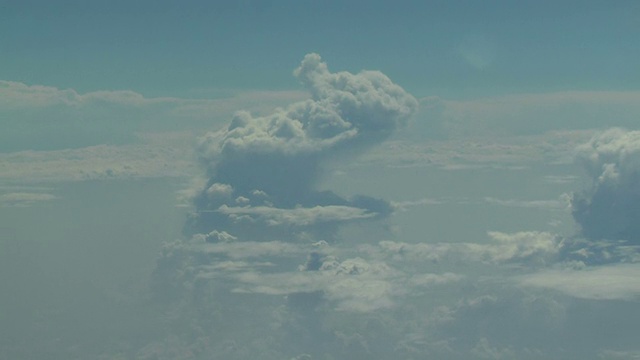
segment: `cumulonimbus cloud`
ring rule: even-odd
[[[362,307],[357,297],[343,290],[336,290],[336,286],[368,278],[372,284],[390,286],[386,274],[381,281],[379,272],[363,271],[371,265],[363,260],[339,260],[331,255],[330,246],[318,250],[315,245],[332,241],[340,224],[357,221],[368,221],[385,217],[395,208],[387,201],[361,195],[345,198],[330,191],[320,191],[315,187],[322,175],[324,162],[345,160],[386,139],[407,122],[418,106],[417,100],[379,71],[363,71],[357,74],[345,72],[330,72],[318,54],[308,54],[293,73],[310,93],[311,98],[276,110],[271,115],[255,117],[246,111],[237,112],[226,129],[206,134],[198,145],[199,155],[206,168],[208,179],[192,194],[195,210],[185,225],[185,239],[165,245],[155,273],[157,287],[180,297],[180,292],[190,293],[182,285],[223,279],[237,283],[229,290],[268,294],[288,294],[327,299],[346,308],[362,311],[389,306],[391,297],[374,291],[374,297],[388,299],[374,306]],[[361,264],[357,279],[343,276],[342,268],[352,263]],[[324,266],[299,266],[315,256]],[[284,286],[293,278],[303,281],[299,287]],[[268,275],[261,272],[268,268]]]
[[[328,237],[326,229],[340,222],[384,216],[391,212],[392,206],[385,201],[363,196],[345,199],[329,191],[318,192],[315,187],[322,174],[322,166],[325,161],[352,156],[386,139],[398,128],[404,125],[418,107],[417,100],[379,71],[363,71],[357,74],[345,72],[331,72],[318,54],[307,54],[294,74],[311,94],[311,99],[294,103],[269,115],[256,117],[245,111],[237,112],[226,129],[206,134],[199,144],[199,154],[208,171],[209,179],[205,187],[200,189],[195,199],[196,213],[187,227],[187,233],[205,233],[217,229],[224,230],[234,235],[259,236],[264,239],[282,235],[276,229],[286,227],[289,234],[291,229],[310,231],[318,223],[322,223],[324,235]],[[265,223],[269,224],[269,230],[265,232]]]

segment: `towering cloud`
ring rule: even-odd
[[[322,237],[330,237],[332,227],[341,222],[383,216],[390,212],[391,206],[384,201],[362,196],[351,199],[344,199],[331,192],[315,191],[325,161],[351,156],[387,138],[414,113],[418,105],[416,100],[382,73],[375,71],[364,71],[356,75],[346,72],[331,73],[318,54],[308,54],[294,73],[311,94],[311,98],[277,110],[269,116],[253,117],[249,112],[238,112],[225,130],[205,135],[199,146],[201,158],[206,165],[210,178],[195,198],[196,214],[186,228],[188,233],[207,233],[213,230],[225,230],[233,235],[258,240],[277,238],[286,233],[320,232]]]
[[[574,194],[571,202],[574,219],[581,226],[582,234],[589,239],[626,240],[640,245],[640,186],[640,131],[627,131],[616,128],[606,131],[596,136],[588,143],[579,148],[579,158],[585,167],[592,180],[592,185],[590,189]]]
[[[320,354],[342,341],[337,335],[322,328],[322,309],[332,314],[335,308],[351,313],[367,313],[392,306],[398,292],[396,284],[408,277],[381,261],[361,259],[354,251],[342,252],[333,244],[338,226],[347,222],[371,220],[389,215],[394,207],[386,201],[361,195],[344,198],[330,191],[319,191],[316,187],[328,162],[343,161],[386,139],[398,128],[404,125],[417,108],[417,100],[378,71],[365,71],[355,74],[345,72],[331,73],[317,54],[308,54],[294,73],[311,94],[310,99],[292,104],[267,116],[255,117],[247,112],[237,112],[226,129],[206,134],[199,144],[199,154],[206,167],[208,180],[195,191],[194,204],[195,210],[185,226],[185,238],[164,246],[154,276],[155,295],[180,318],[193,319],[186,331],[195,332],[204,339],[212,339],[212,347],[205,351],[227,358],[249,358],[247,351],[265,358],[291,358],[311,352]],[[434,275],[418,281],[423,288],[437,282],[458,281],[456,276],[440,277]],[[274,329],[269,335],[252,333],[251,329],[264,330],[266,325]],[[172,329],[182,326],[179,319],[169,324]],[[237,324],[221,331],[220,324]],[[250,310],[257,316],[240,316]]]
[[[389,137],[398,127],[403,126],[418,107],[417,101],[382,73],[375,71],[364,71],[356,75],[346,72],[331,73],[318,54],[308,54],[294,73],[311,94],[311,98],[277,110],[269,116],[253,117],[249,112],[238,112],[225,130],[206,134],[199,144],[200,156],[206,167],[208,178],[204,185],[195,191],[194,202],[195,210],[185,225],[185,240],[179,240],[165,247],[156,271],[156,289],[170,298],[181,298],[185,288],[212,278],[232,278],[240,271],[258,274],[266,269],[284,273],[280,275],[252,276],[251,279],[289,279],[292,275],[308,285],[267,291],[281,294],[306,292],[320,294],[331,281],[324,276],[334,270],[319,265],[334,263],[327,242],[334,240],[337,227],[346,222],[371,220],[389,215],[394,207],[386,201],[361,195],[346,199],[330,191],[317,191],[316,186],[322,174],[323,165],[331,161],[342,161]],[[248,284],[244,291],[264,292],[251,286],[252,281],[245,276],[235,280],[232,290],[240,283]],[[307,257],[316,257],[317,266],[302,265]],[[299,275],[300,270],[310,275]],[[318,248],[315,244],[327,244]]]

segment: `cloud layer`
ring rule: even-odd
[[[217,121],[220,126],[240,107],[260,112],[271,111],[274,107],[307,97],[303,92],[287,91],[250,91],[239,93],[219,90],[206,95],[216,98],[191,99],[172,97],[148,97],[131,90],[80,92],[70,89],[60,89],[55,87],[0,80],[0,116],[3,120],[4,131],[0,135],[0,152],[12,152],[26,150],[59,150],[105,144],[127,144],[136,143],[138,133],[173,131],[190,131],[208,129]]]

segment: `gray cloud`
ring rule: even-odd
[[[347,311],[365,312],[393,306],[398,286],[393,280],[401,274],[381,261],[363,259],[329,245],[336,237],[336,231],[341,224],[384,218],[395,209],[388,201],[360,195],[346,199],[330,191],[320,191],[315,188],[328,163],[347,160],[386,139],[407,122],[418,106],[417,100],[378,71],[365,71],[355,74],[344,72],[331,73],[317,54],[308,54],[294,73],[311,94],[311,98],[276,110],[270,115],[255,117],[248,112],[238,112],[225,129],[206,134],[198,145],[198,153],[207,173],[208,180],[201,182],[197,189],[183,192],[185,196],[191,195],[195,210],[185,225],[185,239],[166,244],[154,275],[154,290],[159,297],[174,301],[183,301],[195,293],[206,291],[210,283],[226,284],[227,296],[235,297],[244,294],[280,295],[288,297],[290,306],[303,297],[313,303],[325,301]],[[423,287],[456,280],[456,276],[446,275],[441,279],[435,274],[418,276],[410,280],[404,274],[402,284]]]
[[[226,129],[206,134],[199,144],[199,155],[206,166],[210,179],[195,197],[196,212],[186,228],[189,235],[200,232],[205,233],[217,227],[244,238],[258,237],[262,239],[277,238],[285,235],[319,231],[321,238],[330,239],[336,225],[342,222],[387,216],[394,209],[388,202],[364,196],[345,199],[329,191],[316,191],[315,187],[323,172],[323,167],[328,162],[353,156],[389,137],[396,129],[404,125],[417,108],[417,101],[382,73],[375,71],[365,71],[355,74],[344,72],[331,73],[318,54],[308,54],[294,73],[311,94],[311,99],[280,108],[270,115],[254,117],[249,112],[237,112]],[[323,223],[322,229],[313,225]]]
[[[590,142],[578,148],[578,159],[583,165],[592,181],[591,188],[581,192],[574,193],[571,202],[573,217],[580,226],[582,235],[589,239],[623,239],[636,244],[640,243],[640,183],[640,131],[627,131],[618,128],[614,128],[594,136]]]

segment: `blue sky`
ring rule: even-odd
[[[640,105],[639,34],[640,3],[636,1],[108,1],[0,1],[0,358],[23,359],[294,359],[638,359],[640,244]]]
[[[338,68],[356,71],[361,68],[382,70],[417,96],[440,95],[455,97],[576,89],[631,89],[640,79],[636,65],[639,54],[636,46],[638,3],[633,1],[603,2],[599,1],[527,2],[495,1],[404,1],[396,2],[358,1],[228,1],[216,2],[128,1],[104,2],[68,1],[50,2],[26,1],[22,2],[3,2],[0,77],[7,80],[75,89],[79,91],[130,89],[151,96],[190,96],[200,90],[239,88],[284,89],[297,88],[297,83],[289,75],[301,53],[318,52]]]

